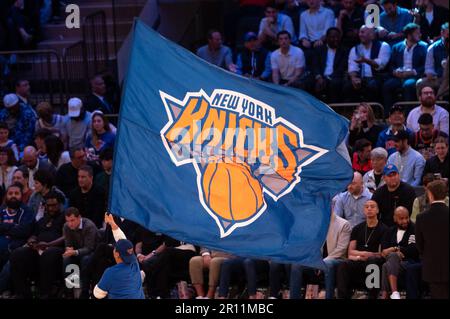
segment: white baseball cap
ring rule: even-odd
[[[3,101],[4,105],[6,108],[10,108],[16,105],[19,101],[19,100],[16,94],[11,93],[4,96]]]
[[[71,98],[68,102],[68,113],[69,117],[77,117],[80,115],[83,104],[81,100],[80,99],[75,97],[76,98]]]

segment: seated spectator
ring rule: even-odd
[[[62,140],[66,149],[67,146],[67,137],[66,126],[64,116],[59,114],[55,114],[52,107],[50,103],[46,102],[42,102],[37,105],[36,110],[37,114],[39,118],[36,122],[35,131],[37,132],[41,129],[46,129],[50,131],[54,135]]]
[[[113,253],[116,263],[117,264],[106,269],[99,283],[95,287],[93,292],[95,297],[98,299],[102,299],[106,297],[109,299],[145,299],[144,293],[142,287],[143,278],[135,255],[133,251],[133,246],[132,242],[126,239],[121,239],[116,242]]]
[[[404,34],[402,31],[407,24],[412,22],[413,18],[407,9],[400,7],[397,0],[381,0],[381,5],[385,11],[380,14],[380,25],[383,29],[379,34],[379,36],[382,40],[387,42],[391,46],[403,40],[404,38]]]
[[[60,138],[59,138],[54,135],[49,135],[51,136],[46,137],[44,141],[44,148],[48,159],[48,163],[52,165],[57,171],[62,165],[70,162],[70,156],[68,151],[64,151],[64,145]]]
[[[112,102],[107,100],[106,93],[106,85],[104,80],[101,75],[96,75],[90,80],[91,92],[87,97],[83,104],[89,112],[95,112],[93,111],[98,110],[106,114],[110,114],[117,113],[113,106]]]
[[[408,184],[400,180],[399,172],[396,166],[389,163],[384,169],[383,174],[383,178],[385,182],[385,185],[377,189],[372,196],[372,200],[376,201],[380,210],[379,220],[384,224],[389,227],[394,225],[393,216],[395,208],[399,206],[403,206],[410,212],[412,211],[412,207],[416,194],[414,188]]]
[[[200,256],[195,256],[190,259],[189,264],[189,269],[191,281],[197,295],[197,299],[214,299],[216,288],[218,285],[220,277],[220,271],[222,262],[229,258],[229,254],[218,251],[210,250],[206,248],[202,248],[200,251]],[[207,294],[204,290],[204,270],[208,270],[209,277]]]
[[[169,297],[170,289],[175,282],[181,279],[187,280],[189,277],[189,260],[197,254],[196,248],[192,244],[181,242],[179,246],[173,247],[168,247],[160,253],[156,262],[155,262],[152,274],[151,282],[154,283],[153,289],[153,295],[159,296],[160,298],[165,299]]]
[[[372,146],[371,142],[365,139],[361,139],[356,141],[354,148],[354,151],[352,161],[352,166],[353,170],[358,172],[362,175],[371,170],[372,168],[371,158],[370,153],[371,155]]]
[[[389,291],[391,291],[390,299],[400,299],[400,294],[398,291],[398,278],[405,272],[405,263],[412,262],[414,263],[420,261],[415,239],[415,225],[410,220],[409,216],[410,214],[406,208],[399,206],[394,210],[394,219],[395,225],[386,230],[381,246],[382,251],[381,254],[386,260],[382,267],[382,289],[382,299],[387,299]]]
[[[433,0],[417,0],[416,3],[417,11],[414,15],[414,22],[420,25],[422,33],[422,40],[430,44],[431,44],[438,40],[440,33],[440,29],[442,25],[448,21],[448,16],[449,12],[447,8],[435,4]]]
[[[0,273],[10,257],[11,252],[25,244],[32,232],[33,224],[33,214],[29,208],[22,203],[22,188],[20,184],[12,184],[7,189],[5,198],[5,202],[0,208]]]
[[[86,138],[90,134],[91,126],[91,113],[85,110],[82,101],[78,98],[71,98],[68,102],[68,113],[65,120],[66,122],[66,130],[68,138],[68,149],[79,148],[85,146]]]
[[[371,151],[370,156],[373,169],[364,174],[363,179],[364,186],[368,188],[370,192],[374,193],[376,189],[382,187],[385,183],[383,177],[383,170],[387,162],[388,154],[386,150],[380,147],[377,147]]]
[[[58,193],[63,200],[62,204],[65,205],[66,203],[66,198],[64,194],[58,188],[54,186],[54,176],[46,170],[40,169],[35,174],[35,189],[28,202],[28,205],[34,213],[36,221],[37,221],[44,216],[45,208],[45,197],[49,192],[53,192]]]
[[[411,23],[404,27],[403,31],[405,35],[406,39],[394,45],[392,49],[390,68],[389,69],[390,77],[383,85],[382,92],[384,99],[384,104],[385,112],[387,113],[396,100],[397,91],[401,89],[403,100],[408,101],[412,101],[416,100],[416,81],[423,76],[427,49],[427,44],[420,40],[420,29],[418,25]]]
[[[232,52],[230,48],[222,44],[222,36],[220,32],[216,30],[210,30],[207,34],[208,44],[199,48],[196,54],[201,58],[205,60],[210,63],[222,68],[234,72],[235,70],[235,66],[232,60]]]
[[[52,133],[49,129],[43,128],[38,130],[35,133],[34,139],[34,143],[36,146],[38,157],[38,159],[43,161],[48,162],[48,157],[46,153],[45,144],[45,138],[51,135],[52,135]]]
[[[87,137],[85,145],[89,152],[88,159],[90,155],[92,160],[97,160],[100,152],[105,149],[114,147],[115,137],[116,136],[115,132],[112,132],[107,118],[100,111],[96,111],[92,113],[92,117],[91,124],[92,122],[91,133]]]
[[[85,273],[91,257],[96,245],[98,237],[98,233],[97,228],[93,222],[89,219],[81,216],[80,211],[74,207],[69,207],[65,212],[65,223],[63,227],[64,246],[65,250],[62,256],[63,258],[63,275],[66,280],[70,273],[69,265],[74,264],[78,265],[80,268],[80,272],[81,298],[88,298],[89,294],[89,285],[87,281],[88,278]],[[74,297],[78,297],[77,296],[74,291]]]
[[[270,52],[262,47],[260,47],[258,39],[256,34],[252,32],[247,32],[244,38],[244,47],[243,51],[239,54],[237,58],[236,69],[236,73],[250,78],[256,78],[265,81],[270,81],[271,73]]]
[[[29,185],[30,189],[34,189],[34,174],[37,170],[41,169],[46,170],[52,174],[52,175],[56,175],[56,170],[54,166],[46,161],[39,159],[37,153],[36,149],[32,146],[28,146],[24,149],[22,161],[23,164],[21,168],[28,170],[29,176]]]
[[[430,285],[431,299],[448,299],[449,295],[449,288],[448,284],[449,272],[449,242],[448,238],[449,230],[449,208],[445,205],[444,200],[448,193],[448,184],[441,180],[437,180],[428,184],[427,189],[427,195],[431,204],[430,209],[422,214],[417,216],[416,231],[416,244],[422,259],[422,279]]]
[[[137,226],[135,240],[136,244],[135,249],[139,263],[146,274],[147,291],[150,298],[156,298],[159,292],[155,289],[156,285],[155,280],[157,279],[153,276],[153,272],[162,253],[166,248],[179,246],[179,241],[160,233],[153,232],[141,226]]]
[[[281,31],[285,31],[289,33],[292,44],[297,42],[297,37],[293,25],[293,23],[290,17],[284,14],[278,12],[278,8],[274,4],[270,3],[265,7],[265,18],[262,19],[259,26],[258,37],[261,44],[265,47],[270,50],[275,50],[279,43],[278,35]]]
[[[5,122],[8,126],[10,134],[9,137],[17,146],[20,152],[22,152],[26,146],[31,144],[33,139],[36,118],[33,110],[29,107],[20,103],[16,94],[7,94],[3,100],[5,108],[0,111],[0,122]]]
[[[352,227],[356,226],[365,220],[365,216],[363,212],[363,208],[365,204],[372,196],[370,192],[363,184],[363,180],[361,174],[357,172],[354,172],[353,178],[352,182],[348,186],[347,191],[337,195],[337,197],[334,208],[334,213],[338,216],[343,218],[348,221]]]
[[[364,16],[365,12],[364,7],[359,5],[356,0],[344,0],[340,2],[343,8],[342,8],[339,13],[337,20],[337,26],[341,31],[343,35],[343,45],[350,48],[358,44],[359,40],[358,36],[358,32],[360,28],[365,22]]]
[[[229,289],[231,283],[232,277],[245,277],[247,284],[248,299],[256,299],[257,291],[258,276],[268,269],[268,262],[263,260],[258,260],[249,258],[237,257],[232,256],[223,262],[221,266],[219,290],[219,294],[218,299],[225,299],[228,297]]]
[[[418,132],[415,132],[411,138],[411,147],[418,151],[427,161],[430,158],[435,155],[434,140],[440,136],[448,139],[448,135],[434,128],[433,119],[432,115],[428,113],[424,113],[419,117],[418,121],[420,128]]]
[[[331,215],[330,224],[323,250],[324,261],[326,268],[324,272],[325,279],[326,299],[334,299],[336,269],[347,257],[347,250],[349,245],[352,229],[348,221],[336,215],[332,211]],[[305,267],[298,264],[293,264],[291,267],[290,284],[290,299],[299,299],[300,295],[300,289],[302,285],[303,270]]]
[[[31,196],[33,192],[33,189],[29,188],[29,171],[23,168],[18,168],[14,171],[12,180],[13,184],[18,184],[22,185],[22,203],[26,205],[27,205]]]
[[[98,228],[102,228],[104,212],[105,212],[105,195],[103,191],[95,185],[93,183],[93,170],[91,166],[85,165],[78,170],[78,187],[71,191],[68,196],[69,200],[69,206],[74,207],[85,217],[91,220]]]
[[[92,161],[87,161],[86,153],[83,148],[74,148],[69,153],[71,159],[70,163],[63,164],[57,171],[56,178],[56,186],[66,194],[68,194],[74,189],[78,186],[78,171],[82,166],[88,165],[92,167],[94,171],[94,176],[97,176],[101,169],[97,163]]]
[[[418,120],[421,115],[425,113],[431,114],[434,126],[437,130],[448,135],[449,133],[449,112],[440,106],[435,104],[436,100],[435,94],[433,88],[426,86],[428,87],[423,87],[420,93],[420,99],[421,105],[411,110],[408,116],[407,121],[407,127],[414,132],[419,131],[420,127]]]
[[[64,202],[64,197],[59,193],[51,191],[45,195],[45,211],[42,218],[36,224],[32,236],[28,238],[27,243],[13,252],[10,259],[11,267],[11,276],[16,297],[28,298],[32,297],[30,286],[31,280],[37,279],[40,299],[56,298],[55,280],[60,279],[60,270],[62,266],[62,259],[64,240],[62,234],[65,218],[62,209]]]
[[[308,5],[309,9],[301,13],[300,18],[299,43],[303,49],[315,48],[324,44],[326,36],[326,31],[330,28],[335,26],[335,17],[333,11],[322,6],[320,0],[307,0],[306,2]]]
[[[350,238],[350,242],[348,248],[348,259],[343,261],[338,265],[336,274],[337,284],[337,297],[340,299],[350,299],[352,295],[351,288],[355,286],[364,286],[366,275],[366,266],[369,264],[378,264],[380,267],[383,261],[381,255],[381,251],[380,247],[382,239],[387,228],[377,217],[379,210],[377,202],[370,200],[365,203],[364,207],[365,221],[355,226],[352,230]],[[373,288],[369,290],[369,298],[376,299],[378,295],[378,289]]]
[[[379,135],[383,131],[383,127],[379,125],[375,124],[375,116],[372,107],[368,104],[364,102],[357,106],[353,114],[350,125],[349,144],[352,148],[354,146],[356,141],[362,139],[366,139],[371,142],[372,146],[376,145]]]
[[[425,192],[414,200],[412,213],[410,217],[411,221],[415,223],[416,221],[417,216],[425,211],[429,210],[430,206],[426,192],[427,186],[432,181],[440,179],[437,175],[436,177],[433,173],[428,173],[423,175],[422,181]],[[449,198],[447,195],[445,199],[445,203],[448,207],[449,203]]]
[[[16,144],[15,144],[13,140],[9,139],[9,132],[10,134],[9,128],[7,124],[3,122],[0,122],[0,147],[5,148],[11,148],[13,152],[14,156],[17,162],[19,159],[19,152]]]
[[[436,174],[439,178],[443,178],[448,180],[449,176],[449,170],[448,147],[448,138],[439,137],[434,140],[434,146],[436,155],[427,160],[423,171],[423,175],[430,173]]]
[[[409,141],[410,137],[406,131],[399,131],[398,134],[393,137],[397,151],[388,157],[387,165],[391,164],[396,166],[399,170],[400,177],[402,181],[411,185],[412,186],[418,186],[421,184],[421,180],[424,167],[426,162],[423,156],[409,145]]]
[[[347,101],[358,101],[361,94],[366,101],[375,101],[379,100],[379,93],[382,79],[381,75],[389,61],[391,49],[387,43],[374,40],[374,30],[364,25],[359,29],[359,38],[361,43],[351,49],[348,60],[348,70],[349,78],[344,85],[344,95]]]
[[[15,93],[19,99],[19,103],[22,105],[31,109],[32,109],[34,113],[34,107],[31,103],[29,99],[31,95],[31,88],[28,80],[22,79],[18,79],[15,84]]]
[[[348,66],[348,50],[341,46],[341,32],[336,28],[332,27],[327,30],[326,35],[326,44],[320,46],[315,49],[312,59],[312,74],[314,81],[314,92],[316,96],[321,97],[322,94],[326,94],[326,101],[338,102],[341,100],[342,92],[342,85]]]
[[[285,31],[280,31],[277,36],[280,48],[273,52],[271,56],[272,77],[273,83],[288,86],[300,88],[304,86],[302,78],[305,68],[305,58],[303,52],[300,48],[291,45],[291,40],[289,32]]]
[[[102,188],[105,194],[105,198],[107,199],[109,195],[110,181],[113,165],[113,148],[106,148],[100,152],[99,157],[103,170],[96,175],[95,174],[94,184]]]
[[[429,46],[427,52],[425,66],[425,77],[417,81],[416,85],[418,96],[420,96],[420,92],[423,87],[427,86],[431,87],[436,91],[438,90],[442,82],[443,82],[444,64],[448,55],[448,44],[449,32],[448,21],[442,25],[441,36],[438,40]]]
[[[405,130],[410,136],[413,133],[406,127],[405,122],[405,115],[403,107],[398,105],[395,105],[390,109],[389,114],[388,122],[390,123],[389,127],[382,131],[379,135],[376,147],[381,147],[386,149],[389,155],[393,154],[396,151],[395,144],[392,138],[400,131]]]
[[[6,190],[12,183],[13,175],[15,170],[17,169],[16,162],[13,152],[11,148],[0,147],[0,170],[1,168],[0,177],[0,199],[2,199],[4,194]]]

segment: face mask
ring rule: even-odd
[[[21,203],[21,202],[16,199],[9,199],[11,200],[6,200],[6,203],[7,207],[11,208],[12,209],[18,209],[20,207]]]

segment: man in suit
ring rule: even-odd
[[[115,113],[114,108],[111,102],[107,100],[106,95],[106,85],[104,80],[101,75],[95,75],[90,81],[92,93],[88,95],[84,103],[85,107],[86,107],[87,111],[93,112],[95,110],[99,110],[106,114],[110,114]]]
[[[422,276],[423,280],[429,283],[431,295],[432,299],[448,299],[449,295],[449,240],[448,236],[449,232],[449,209],[444,202],[448,189],[445,181],[441,180],[436,180],[429,183],[426,190],[429,201],[431,205],[430,209],[417,216],[416,231],[416,239],[417,247],[422,258]]]
[[[338,28],[332,27],[327,30],[326,35],[326,44],[316,48],[312,58],[313,60],[312,67],[314,82],[314,93],[318,96],[325,94],[328,101],[339,102],[342,95],[342,85],[345,73],[347,71],[348,59],[348,51],[341,46],[342,33]]]
[[[398,89],[402,89],[403,99],[406,101],[413,101],[417,99],[416,92],[416,81],[424,75],[426,55],[427,53],[427,43],[420,41],[421,33],[420,28],[417,24],[409,23],[403,29],[406,39],[394,45],[392,49],[392,53],[390,63],[390,78],[384,84],[382,88],[382,95],[384,99],[385,114],[388,114],[390,109],[395,101],[396,94]]]

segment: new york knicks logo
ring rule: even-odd
[[[295,185],[300,182],[301,169],[326,153],[325,149],[304,143],[303,131],[282,117],[277,117],[274,108],[249,96],[230,90],[217,89],[209,96],[203,90],[187,93],[182,101],[160,91],[160,95],[168,117],[168,123],[160,130],[162,141],[175,166],[193,165],[197,176],[197,185],[200,202],[206,211],[216,222],[219,228],[221,238],[230,235],[236,228],[248,226],[259,218],[267,208],[266,195],[276,201],[293,190]]]

